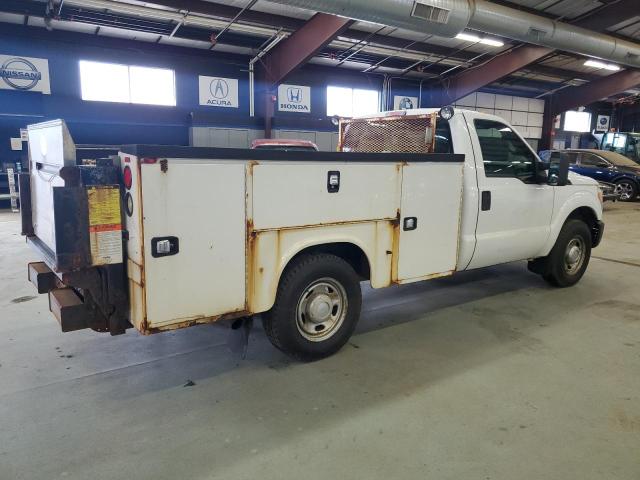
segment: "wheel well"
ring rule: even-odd
[[[567,221],[571,219],[575,219],[580,220],[587,224],[591,233],[592,240],[592,244],[596,243],[598,236],[598,230],[600,227],[598,223],[597,217],[595,213],[591,208],[587,207],[580,207],[571,212],[571,214],[567,217]]]
[[[612,183],[618,183],[622,181],[628,181],[632,183],[637,187],[640,187],[640,185],[638,181],[636,179],[625,176],[623,176],[618,178]]]
[[[368,259],[363,250],[355,244],[346,242],[337,242],[311,246],[304,249],[299,252],[289,261],[288,265],[297,258],[302,255],[309,254],[325,253],[332,254],[341,258],[351,265],[354,270],[362,280],[370,280],[370,267]]]

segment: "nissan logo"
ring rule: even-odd
[[[211,81],[210,87],[210,91],[213,96],[218,99],[222,99],[226,98],[229,94],[229,85],[225,80],[221,79],[215,79]]]
[[[35,87],[41,79],[42,75],[33,63],[23,58],[15,57],[5,61],[0,68],[0,78],[8,85],[13,88],[20,90],[29,90]]]

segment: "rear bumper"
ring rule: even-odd
[[[592,244],[592,248],[596,248],[601,242],[603,235],[605,226],[604,222],[600,221],[597,221],[593,229],[592,236],[593,240]]]

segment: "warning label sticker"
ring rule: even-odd
[[[118,186],[99,186],[87,188],[89,217],[89,230],[92,265],[123,263],[122,238],[122,229],[120,207],[120,192]]]

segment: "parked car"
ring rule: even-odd
[[[251,149],[260,149],[284,151],[319,151],[317,145],[313,142],[307,140],[287,139],[257,139],[253,141],[252,140]]]
[[[553,150],[541,151],[539,155],[546,162],[555,163],[563,157],[567,158],[570,164],[570,170],[582,175],[590,177],[600,182],[606,182],[616,185],[616,192],[621,201],[634,201],[640,192],[640,165],[628,158],[618,153],[610,151],[590,149],[568,149],[566,150]]]

